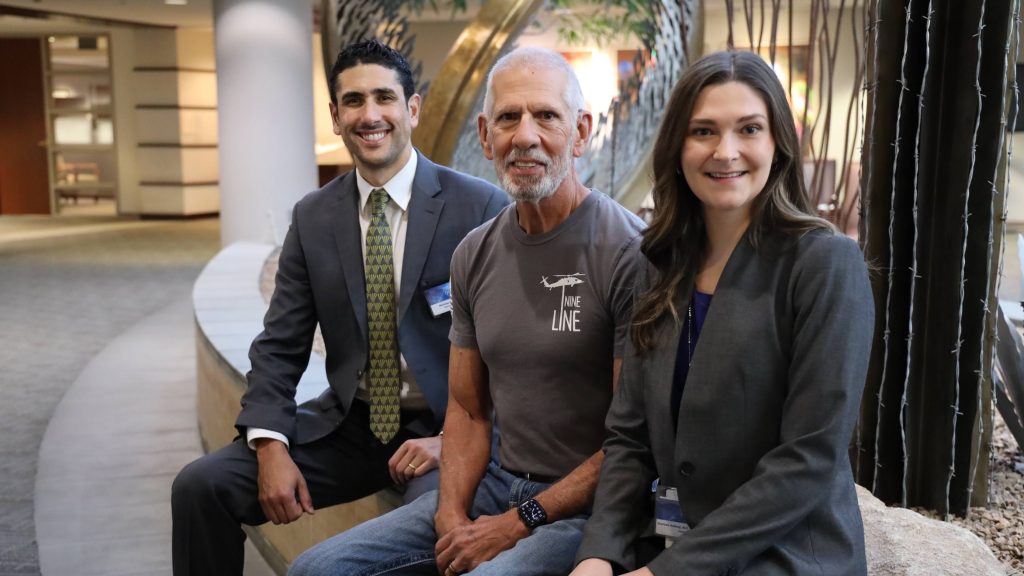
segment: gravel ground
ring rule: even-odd
[[[989,506],[971,508],[967,518],[951,517],[950,522],[969,530],[984,540],[1007,569],[1010,576],[1024,576],[1024,454],[997,412],[993,431],[992,448],[990,459]],[[934,512],[920,509],[914,510],[931,518],[942,518]]]

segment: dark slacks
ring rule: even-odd
[[[232,443],[189,464],[177,475],[172,487],[172,508],[173,526],[172,547],[173,573],[177,576],[195,576],[204,575],[233,576],[242,574],[245,534],[240,524],[259,525],[267,521],[258,501],[257,473],[258,465],[254,451],[249,449],[244,438],[237,438]],[[305,479],[315,508],[319,509],[361,498],[393,485],[386,463],[404,441],[417,436],[404,429],[388,444],[381,444],[369,430],[368,411],[365,404],[358,401],[339,427],[326,437],[304,445],[291,445],[290,454]],[[436,470],[410,484],[406,500],[436,486],[437,475]]]

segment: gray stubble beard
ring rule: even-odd
[[[512,199],[518,202],[536,202],[552,196],[568,175],[572,157],[571,153],[572,145],[571,140],[563,155],[556,158],[549,158],[544,152],[522,152],[515,149],[508,157],[495,160],[495,167],[499,182],[502,187]],[[519,185],[505,170],[505,166],[512,161],[529,159],[547,161],[547,170],[545,175],[532,184]]]

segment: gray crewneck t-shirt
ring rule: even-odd
[[[518,224],[515,204],[509,205],[492,220],[471,232],[455,251],[452,263],[453,322],[450,337],[455,346],[478,349],[488,369],[490,392],[500,433],[499,458],[502,466],[515,471],[563,477],[600,448],[604,437],[604,421],[612,395],[612,359],[622,356],[632,312],[632,291],[639,262],[639,235],[644,222],[604,194],[593,190],[560,226],[544,234],[527,235]]]

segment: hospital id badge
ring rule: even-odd
[[[666,548],[671,546],[673,541],[691,528],[684,520],[676,488],[658,484],[655,505],[655,533],[666,538]]]
[[[436,318],[452,311],[452,301],[450,281],[434,287],[426,289],[424,293],[432,314]]]

